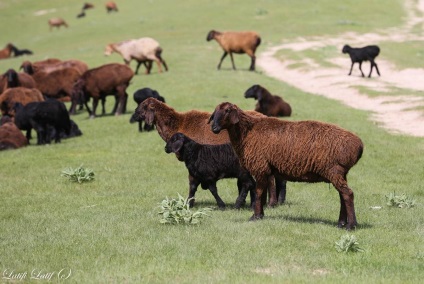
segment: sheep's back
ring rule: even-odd
[[[225,50],[230,51],[237,53],[245,53],[247,49],[255,50],[258,44],[259,36],[256,32],[251,31],[241,32],[233,32],[229,31],[229,32],[222,33],[222,41],[219,42]]]
[[[86,89],[90,91],[96,90],[101,91],[110,91],[115,90],[116,86],[124,84],[128,84],[134,75],[134,73],[131,68],[123,64],[114,63],[108,64],[86,71],[81,78],[85,81]]]

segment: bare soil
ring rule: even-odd
[[[410,31],[418,26],[422,32],[424,26],[424,0],[404,0],[404,6],[407,16],[403,26],[366,34],[346,33],[336,37],[325,37],[299,38],[293,42],[287,42],[269,49],[258,56],[257,65],[263,69],[265,74],[285,82],[301,90],[312,94],[319,95],[339,101],[353,108],[370,111],[372,113],[370,119],[375,121],[389,132],[419,137],[424,137],[424,97],[410,95],[411,91],[424,91],[424,69],[418,68],[399,69],[391,62],[377,57],[376,61],[381,74],[379,78],[374,70],[371,78],[362,77],[357,65],[355,63],[351,77],[347,75],[351,64],[349,56],[340,52],[340,57],[329,59],[332,67],[323,66],[309,58],[305,58],[300,61],[290,60],[281,61],[275,57],[275,53],[283,49],[298,51],[321,48],[328,46],[335,46],[341,51],[343,45],[349,43],[355,47],[386,42],[424,41],[424,36],[423,32],[419,35]],[[360,92],[361,88],[381,92],[382,95],[370,96]],[[394,96],[383,95],[395,89],[399,92],[405,90],[405,95]],[[362,67],[364,74],[368,75],[370,68],[369,63],[363,63]]]

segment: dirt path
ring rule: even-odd
[[[384,96],[384,92],[388,92],[394,88],[403,89],[407,93],[411,91],[424,91],[424,69],[411,68],[399,70],[392,63],[377,57],[377,62],[382,76],[377,78],[374,70],[372,79],[361,77],[356,63],[351,76],[347,76],[350,66],[350,57],[340,53],[340,57],[328,60],[336,67],[323,67],[316,63],[313,59],[305,58],[301,61],[286,60],[280,61],[274,57],[276,52],[283,49],[298,51],[321,48],[328,46],[336,46],[340,51],[345,43],[350,43],[354,46],[362,46],[374,43],[385,42],[399,42],[415,40],[424,40],[424,34],[418,35],[410,33],[412,28],[420,26],[422,31],[424,27],[424,0],[405,0],[404,5],[407,16],[403,27],[380,30],[375,33],[362,34],[348,33],[335,37],[316,37],[308,39],[300,38],[294,42],[288,42],[265,51],[258,56],[257,65],[263,69],[265,74],[285,82],[303,91],[340,101],[351,107],[372,112],[371,119],[392,133],[397,133],[420,137],[424,137],[424,112],[415,109],[419,106],[424,107],[424,97],[408,95],[392,96]],[[360,93],[358,86],[381,92],[383,95],[375,97]],[[368,62],[362,65],[363,73],[368,74],[370,66]],[[294,63],[302,63],[299,68],[292,68]]]

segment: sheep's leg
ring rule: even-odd
[[[218,71],[219,69],[220,71],[221,65],[224,59],[227,55],[228,54],[225,50],[224,53],[225,54],[223,54],[217,67]]]
[[[147,60],[149,61],[144,62],[145,68],[146,66],[146,70],[145,74],[150,74],[151,72],[152,65],[152,61],[151,60]]]
[[[269,200],[268,205],[269,207],[273,207],[277,205],[277,202],[276,185],[274,176],[270,176],[268,182],[268,196]]]
[[[254,55],[249,56],[251,57],[251,64],[249,70],[251,71],[255,71],[255,66],[256,56]]]
[[[210,192],[211,192],[215,199],[220,210],[224,210],[226,205],[225,204],[218,194],[218,190],[217,189],[215,181],[214,183],[210,184],[209,187]]]
[[[252,221],[256,220],[261,219],[264,217],[264,210],[263,208],[266,203],[266,189],[268,188],[268,184],[269,178],[268,176],[262,177],[264,176],[259,176],[261,177],[256,177],[256,195],[255,200],[254,213],[252,217],[249,219]]]
[[[354,195],[352,190],[348,187],[347,182],[345,176],[339,174],[335,174],[331,180],[332,183],[338,191],[340,196],[340,203],[341,203],[339,219],[338,223],[338,227],[343,227],[346,223],[346,230],[350,230],[355,228],[357,224],[355,212],[354,207]],[[346,222],[347,219],[347,224]]]
[[[126,87],[126,85],[122,85],[117,87],[117,95],[119,99],[119,103],[117,106],[117,110],[115,114],[115,115],[119,115],[123,113],[126,109],[127,97],[128,96],[125,91]]]
[[[195,198],[195,194],[200,183],[197,179],[193,177],[189,174],[188,178],[189,180],[189,195],[188,199],[190,199],[189,204],[190,207],[192,207],[194,206]]]
[[[158,53],[157,55],[158,59],[160,60],[164,67],[166,71],[168,71],[168,67],[166,63],[163,59]]]
[[[347,216],[346,205],[342,194],[339,192],[340,201],[341,207],[340,205],[340,210],[338,223],[338,227],[341,228],[345,227],[347,223]]]
[[[249,190],[249,184],[242,178],[238,178],[237,182],[237,186],[239,191],[239,194],[237,198],[235,203],[235,207],[236,209],[240,209],[246,202],[247,195]]]
[[[96,111],[99,99],[98,97],[93,97],[93,102],[92,107],[93,109],[91,114],[90,117],[93,118],[96,116]]]
[[[162,73],[162,69],[161,62],[159,59],[156,59],[155,62],[157,63],[159,71],[159,73]]]
[[[372,72],[374,65],[376,69],[378,75],[380,76],[380,73],[376,63],[375,64],[374,60],[370,59],[372,60],[370,60],[371,66],[370,72],[368,76],[370,79]]]
[[[350,76],[352,72],[354,64],[354,63],[352,60],[350,71],[348,75]]]
[[[233,56],[232,52],[228,53],[230,54],[230,56],[232,64],[233,70],[237,70],[236,69],[234,62]]]
[[[362,77],[366,77],[365,76],[363,72],[361,66],[362,68],[362,62],[363,61],[359,62],[359,70],[361,71]]]
[[[143,65],[143,62],[141,61],[136,61],[138,62],[137,65],[135,72],[135,75],[138,75],[139,68],[142,63]]]
[[[276,192],[276,193],[278,197],[278,204],[282,204],[285,202],[286,196],[286,183],[288,182],[280,178],[276,177],[275,176]]]

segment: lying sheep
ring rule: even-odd
[[[291,106],[280,97],[272,94],[267,90],[263,87],[259,85],[254,85],[248,89],[244,94],[245,98],[253,98],[258,101],[256,105],[255,111],[259,112],[267,116],[273,116],[275,117],[282,116],[282,117],[291,115]]]
[[[96,110],[99,100],[101,100],[103,107],[102,114],[105,114],[104,104],[106,95],[115,95],[115,105],[112,112],[116,115],[125,114],[128,95],[126,90],[135,73],[126,65],[115,63],[111,63],[87,70],[75,84],[72,93],[72,103],[69,111],[71,114],[75,114],[77,104],[83,101],[91,118],[96,117]],[[90,109],[87,103],[90,97],[93,98],[93,110]]]
[[[347,184],[346,177],[349,171],[361,158],[364,146],[360,138],[352,133],[333,125],[315,121],[306,121],[292,122],[269,117],[256,117],[250,116],[233,104],[226,102],[218,105],[210,118],[211,128],[214,133],[220,134],[223,130],[227,130],[233,147],[239,158],[241,165],[247,169],[256,180],[256,199],[254,214],[250,220],[263,218],[264,191],[268,188],[269,176],[277,174],[290,181],[313,182],[323,182],[332,183],[339,193],[341,206],[338,227],[346,226],[347,230],[354,229],[357,224],[354,206],[354,194]]]
[[[51,32],[53,27],[57,27],[58,29],[62,26],[66,27],[67,29],[68,25],[63,18],[52,18],[48,20],[48,25]]]
[[[4,92],[5,89],[18,87],[35,88],[36,84],[33,78],[29,75],[25,73],[17,72],[13,69],[8,69],[4,74],[0,76],[0,94]]]
[[[56,132],[55,138],[55,143],[60,143],[61,139],[60,133],[64,131],[66,135],[70,135],[71,125],[69,115],[64,104],[54,99],[41,102],[33,102],[24,106],[18,103],[15,106],[15,123],[18,128],[26,131],[26,135],[28,142],[31,138],[31,129],[35,129],[37,133],[37,145],[50,144],[51,140],[49,130],[50,126],[54,127]]]
[[[370,61],[371,65],[370,72],[368,76],[369,77],[371,77],[371,72],[372,74],[373,67],[375,67],[378,75],[380,76],[380,73],[377,65],[375,62],[375,58],[379,55],[380,51],[379,47],[375,45],[366,46],[361,48],[353,48],[348,45],[345,45],[342,50],[342,51],[345,55],[347,52],[350,56],[351,60],[351,66],[350,71],[348,75],[351,75],[354,63],[358,63],[359,65],[359,69],[361,72],[363,78],[364,74],[361,68],[362,62],[365,61]]]
[[[2,116],[0,126],[0,150],[4,150],[15,149],[23,147],[27,145],[28,143],[26,138],[13,122],[11,118],[7,116]]]
[[[11,46],[14,57],[16,57],[24,55],[31,55],[34,53],[31,50],[27,49],[18,49],[16,46],[12,45]]]
[[[149,88],[144,88],[137,90],[133,95],[134,100],[136,103],[138,105],[148,98],[152,97],[164,103],[165,103],[165,99],[161,96],[159,94],[156,90],[153,90]],[[142,132],[143,126],[142,128],[142,123],[144,120],[136,118],[137,117],[132,116],[130,120],[130,123],[134,123],[138,121],[139,127],[139,131]],[[149,125],[145,123],[144,128],[145,131],[151,131],[154,127],[153,125]]]
[[[45,100],[42,94],[38,89],[34,88],[17,87],[8,89],[0,95],[0,108],[2,115],[7,115],[13,117],[15,116],[14,107],[16,103],[21,103],[19,104],[25,105],[32,102],[40,102]]]
[[[151,69],[153,60],[157,63],[159,69],[159,73],[161,73],[162,69],[161,65],[163,64],[166,71],[169,71],[166,63],[161,56],[163,50],[162,49],[157,41],[152,38],[146,37],[138,39],[133,39],[116,43],[108,44],[105,48],[104,54],[108,56],[115,52],[119,53],[123,58],[126,65],[129,65],[132,59],[137,60],[137,66],[134,74],[138,74],[138,71],[141,64],[144,64],[146,68],[146,74],[150,74]]]
[[[222,62],[227,55],[230,54],[233,70],[236,69],[233,58],[233,53],[239,54],[243,54],[245,53],[251,57],[251,64],[249,70],[254,72],[255,68],[255,61],[256,59],[255,52],[257,48],[261,43],[261,39],[259,35],[255,32],[251,31],[243,32],[222,32],[211,30],[207,36],[207,41],[212,41],[210,40],[215,39],[223,49],[224,53],[220,60],[217,68],[220,69]]]
[[[10,58],[13,52],[13,45],[10,43],[9,43],[4,47],[6,48],[1,49],[0,52],[0,59],[3,59]]]
[[[218,194],[216,184],[218,180],[225,178],[237,178],[237,183],[239,190],[239,195],[235,204],[235,208],[240,209],[244,203],[248,193],[254,190],[255,182],[247,170],[241,167],[239,162],[230,144],[214,145],[203,145],[198,143],[181,133],[175,133],[166,144],[165,149],[166,153],[175,153],[180,161],[184,162],[191,176],[189,197],[191,208],[194,204],[194,199],[199,183],[203,189],[209,189],[216,201],[219,208],[224,209],[226,205]]]
[[[161,138],[166,142],[176,133],[180,132],[192,139],[199,144],[217,145],[230,143],[230,139],[228,135],[227,131],[222,131],[218,136],[212,133],[207,123],[211,113],[196,110],[192,110],[185,112],[178,112],[167,105],[153,98],[148,98],[138,106],[133,115],[133,120],[143,119],[148,124],[154,124]],[[286,182],[282,179],[276,177],[275,183],[269,189],[270,196],[269,205],[272,206],[285,201],[286,191]],[[263,115],[254,111],[248,111],[248,115],[264,117]]]
[[[56,59],[49,59],[48,61],[32,63],[29,61],[24,61],[21,65],[20,69],[21,67],[26,74],[33,75],[39,72],[51,73],[51,72],[63,69],[69,68],[73,68],[77,70],[81,75],[88,70],[88,66],[85,62],[78,60],[73,60],[75,59],[60,61],[56,61]]]
[[[109,13],[113,11],[118,12],[118,9],[116,3],[113,1],[108,1],[105,5],[107,12]]]

